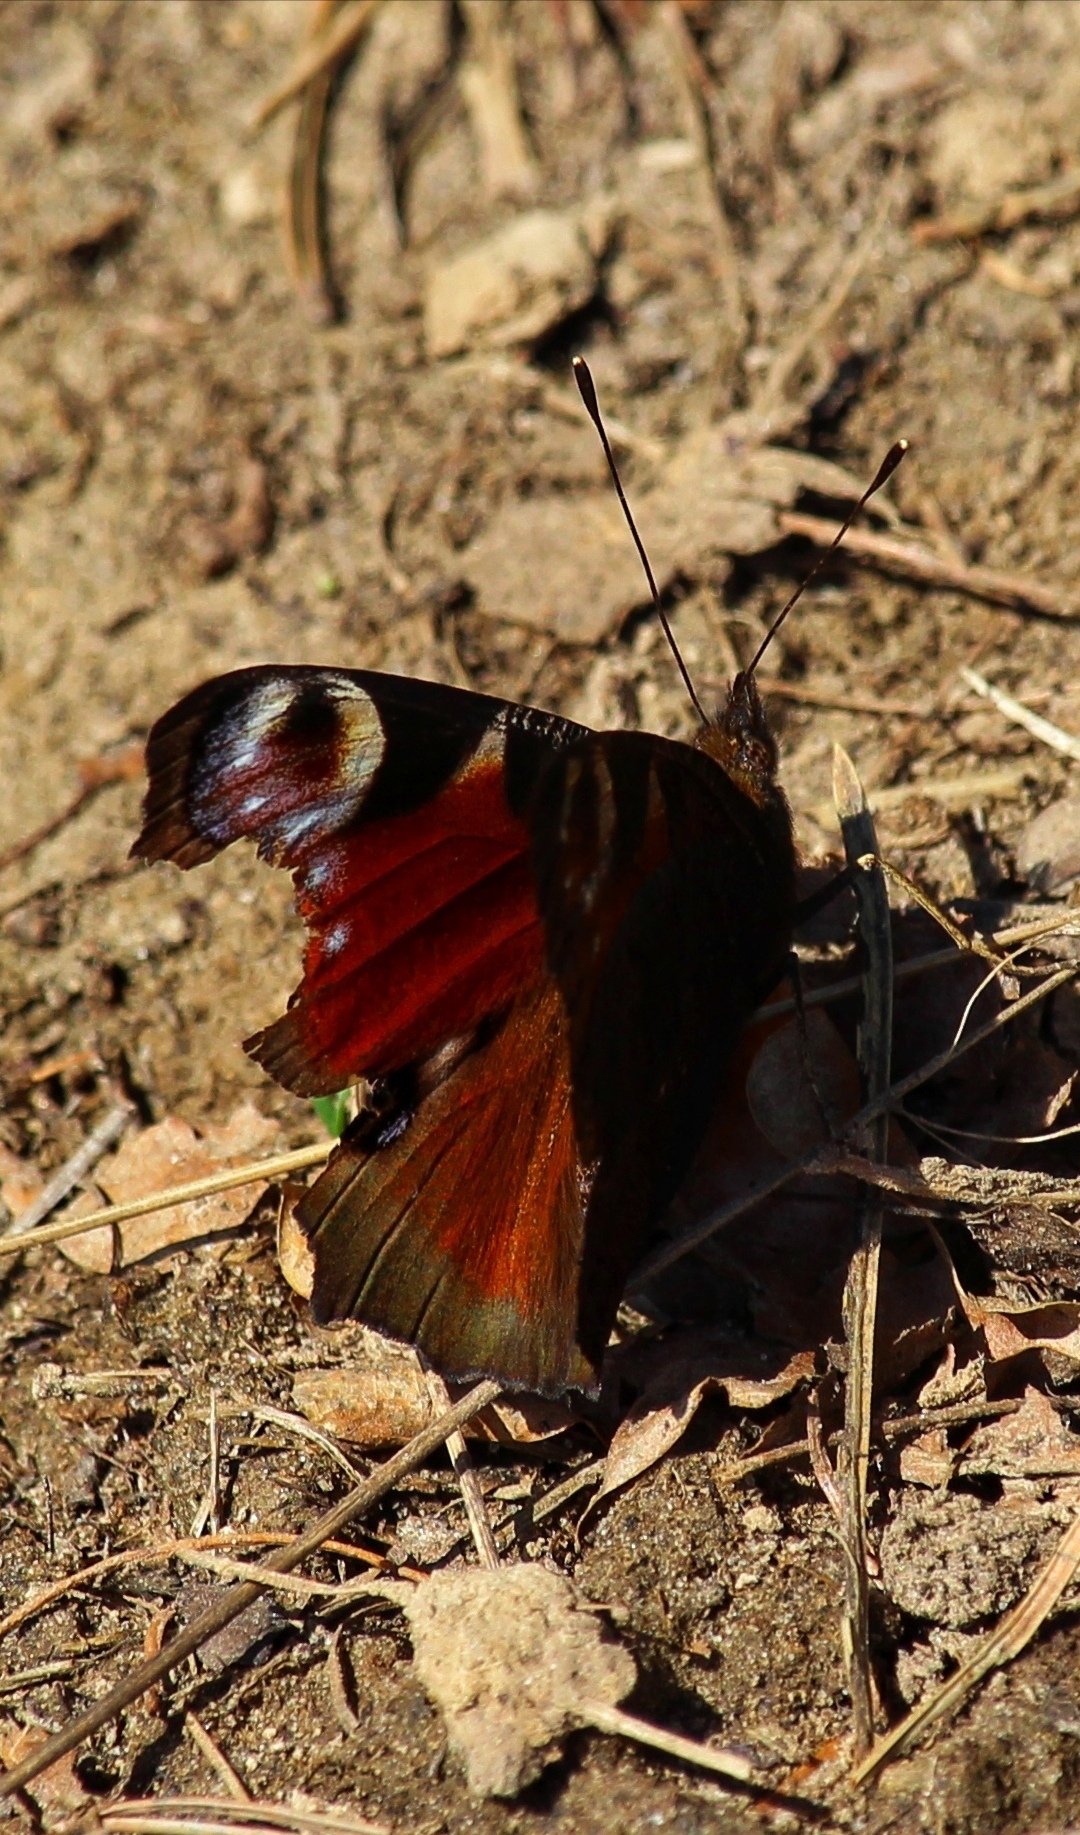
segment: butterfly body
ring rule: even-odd
[[[691,1163],[745,1019],[784,970],[794,914],[794,854],[789,813],[775,781],[776,756],[752,678],[738,677],[722,713],[691,745],[636,732],[596,732],[555,716],[459,689],[365,671],[267,666],[238,671],[198,687],[160,720],[150,734],[145,825],[133,852],[191,867],[246,836],[270,862],[291,868],[308,937],[303,979],[284,1016],[246,1043],[254,1058],[287,1088],[312,1097],[367,1079],[373,1103],[349,1128],[297,1212],[315,1250],[314,1313],[320,1321],[352,1315],[419,1346],[448,1377],[488,1373],[542,1393],[593,1386],[625,1280]]]

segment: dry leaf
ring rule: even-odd
[[[1022,1405],[1016,1413],[977,1426],[964,1451],[958,1467],[962,1475],[991,1475],[1007,1479],[1028,1479],[1080,1475],[1080,1438],[1069,1427],[1046,1394],[1030,1386],[1025,1389]]]
[[[292,1185],[285,1185],[285,1198],[279,1214],[277,1233],[277,1254],[280,1271],[288,1286],[304,1299],[310,1299],[313,1288],[315,1259],[307,1234],[296,1221],[295,1212],[296,1197],[302,1189]]]
[[[669,1344],[667,1360],[613,1438],[607,1458],[603,1481],[587,1515],[604,1499],[656,1464],[679,1440],[707,1395],[722,1395],[731,1407],[755,1409],[767,1407],[793,1390],[814,1373],[814,1354],[809,1351],[799,1352],[771,1374],[750,1377],[745,1374],[750,1352],[746,1341],[709,1340],[706,1333],[674,1334],[680,1350],[673,1355]]]
[[[0,1199],[15,1218],[39,1197],[44,1187],[44,1180],[33,1164],[0,1142]]]
[[[949,1447],[945,1430],[936,1427],[908,1443],[901,1450],[899,1464],[902,1481],[937,1490],[947,1485],[953,1474],[957,1461],[956,1451]]]
[[[1032,1350],[1053,1351],[1080,1364],[1080,1302],[1062,1301],[1016,1310],[989,1310],[970,1294],[965,1301],[965,1310],[972,1325],[982,1331],[988,1355],[993,1362],[999,1362]]]
[[[298,1372],[293,1383],[293,1404],[312,1424],[335,1437],[369,1451],[402,1444],[429,1425],[436,1412],[420,1358],[413,1348],[355,1323],[351,1326],[348,1365]],[[554,1437],[574,1425],[576,1417],[566,1405],[550,1400],[519,1395],[511,1402],[501,1401],[470,1421],[464,1432],[470,1437],[505,1444],[532,1443]]]
[[[618,1704],[637,1681],[634,1660],[624,1648],[604,1640],[596,1615],[582,1606],[571,1581],[536,1565],[521,1565],[496,1571],[474,1570],[437,1573],[404,1600],[419,1678],[445,1717],[450,1743],[465,1764],[469,1789],[476,1796],[512,1797],[538,1776],[545,1765],[559,1756],[561,1739],[589,1721],[586,1703]]]
[[[201,1139],[188,1124],[175,1116],[127,1138],[115,1156],[95,1172],[95,1179],[111,1203],[121,1204],[264,1157],[278,1141],[278,1123],[263,1117],[251,1103],[241,1104],[224,1126],[207,1126]],[[245,1221],[266,1189],[265,1183],[254,1183],[124,1221],[115,1227],[119,1241],[118,1264],[128,1266],[174,1245],[188,1243],[235,1229]],[[80,1269],[106,1274],[114,1265],[114,1226],[105,1226],[61,1244],[64,1252]],[[95,1200],[80,1201],[84,1214],[100,1207]],[[65,1215],[80,1215],[78,1204]]]
[[[33,1795],[43,1812],[66,1816],[87,1806],[88,1795],[74,1768],[75,1753],[68,1753],[53,1763],[35,1779],[31,1788]],[[0,1719],[0,1758],[9,1769],[22,1762],[50,1736],[47,1729],[37,1724],[21,1726],[14,1719]]]
[[[368,1450],[402,1444],[428,1425],[436,1413],[417,1351],[365,1327],[358,1327],[350,1339],[348,1366],[308,1370],[298,1373],[293,1380],[293,1404],[313,1425],[335,1437]]]

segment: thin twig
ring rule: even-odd
[[[61,812],[0,853],[0,873],[27,856],[81,813],[85,806],[103,789],[119,782],[130,781],[142,768],[144,752],[141,744],[125,746],[120,752],[80,760],[78,766],[81,782],[79,790]],[[22,902],[37,895],[35,890],[25,894]]]
[[[447,1437],[447,1450],[459,1486],[475,1548],[481,1566],[493,1571],[499,1568],[500,1562],[477,1473],[463,1436],[459,1431]],[[450,1404],[449,1392],[443,1379],[432,1369],[426,1372],[427,1385],[434,1407],[444,1411]]]
[[[177,1558],[194,1567],[230,1581],[246,1581],[254,1575],[260,1575],[260,1585],[300,1601],[327,1600],[340,1603],[367,1596],[396,1598],[406,1582],[396,1579],[391,1580],[368,1576],[351,1582],[323,1582],[290,1572],[269,1572],[228,1556],[202,1551],[194,1540],[184,1550],[178,1551]]]
[[[290,1546],[296,1538],[275,1532],[251,1531],[193,1538],[187,1537],[145,1547],[125,1550],[103,1557],[84,1568],[50,1583],[0,1621],[0,1640],[70,1593],[127,1567],[154,1566],[182,1557],[192,1549],[205,1552],[213,1549],[281,1548]],[[392,1568],[395,1573],[409,1579],[420,1579],[425,1576],[415,1568],[391,1563],[385,1555],[355,1544],[328,1540],[323,1546],[323,1552],[364,1562],[381,1570]]]
[[[1080,211],[1080,174],[1074,169],[1041,186],[1005,194],[999,199],[945,216],[920,220],[912,226],[913,241],[924,245],[952,240],[969,240],[991,231],[1007,231],[1032,218],[1054,221],[1066,220]]]
[[[1075,761],[1080,762],[1080,740],[1031,710],[1022,703],[990,682],[974,669],[965,666],[960,669],[961,678],[976,692],[987,699],[1007,718],[1053,749]]]
[[[132,1218],[194,1200],[213,1193],[263,1181],[270,1181],[323,1162],[334,1149],[336,1142],[328,1140],[323,1143],[231,1169],[73,1219],[64,1219],[34,1231],[31,1243],[12,1239],[10,1235],[0,1238],[0,1257],[21,1252],[26,1248],[60,1241]]]
[[[298,96],[321,71],[336,64],[356,43],[377,7],[379,0],[348,0],[340,9],[330,29],[303,53],[290,76],[262,102],[254,112],[250,125],[253,132],[261,129],[284,105]]]
[[[72,1674],[76,1666],[71,1659],[58,1659],[18,1672],[0,1678],[0,1694],[20,1692],[43,1682],[55,1680]]]
[[[873,1361],[883,1210],[880,1200],[869,1192],[864,1196],[860,1243],[852,1257],[843,1298],[843,1314],[848,1347],[844,1432],[838,1464],[838,1477],[845,1506],[842,1541],[846,1558],[846,1605],[849,1634],[849,1686],[852,1703],[856,1753],[864,1752],[872,1742],[874,1701],[869,1638],[868,1550],[866,1528],[868,1479],[872,1417]],[[877,863],[877,839],[863,789],[850,758],[838,745],[834,750],[834,794],[849,866],[857,867],[855,882],[859,932],[865,955],[862,1020],[859,1027],[857,1053],[866,1096],[873,1100],[889,1087],[892,1044],[892,938],[886,881]],[[868,1153],[876,1161],[887,1160],[889,1116],[885,1111],[868,1124]]]
[[[811,351],[820,346],[829,327],[842,309],[879,243],[906,176],[901,162],[881,192],[876,210],[857,238],[824,296],[808,313],[799,315],[799,328],[791,341],[774,359],[751,405],[751,413],[762,418],[774,415],[786,406],[788,387]]]
[[[593,1484],[602,1482],[608,1461],[603,1458],[578,1469],[536,1501],[532,1509],[532,1521],[539,1522],[553,1514],[581,1490]]]
[[[11,1795],[104,1726],[259,1598],[265,1586],[255,1577],[236,1584],[208,1610],[198,1616],[155,1657],[139,1665],[99,1701],[75,1717],[0,1778],[0,1797]],[[305,1532],[263,1564],[266,1577],[289,1571],[321,1547],[324,1542],[369,1508],[443,1444],[447,1436],[500,1396],[500,1384],[487,1379],[478,1384],[445,1415],[431,1423]]]
[[[955,1712],[990,1671],[1001,1667],[1018,1656],[1046,1621],[1080,1566],[1080,1514],[1076,1516],[1025,1596],[936,1692],[920,1703],[870,1751],[852,1775],[855,1785],[866,1783],[885,1763],[900,1755],[927,1726]]]
[[[1020,611],[1032,610],[1049,617],[1074,620],[1080,609],[1064,587],[1055,588],[1011,572],[978,565],[953,562],[914,543],[869,531],[853,529],[845,537],[844,552],[852,558],[928,585],[948,588]],[[830,546],[836,533],[832,521],[796,511],[781,511],[777,518],[783,534],[802,537],[820,546]]]
[[[641,1291],[650,1280],[712,1236],[781,1191],[795,1176],[845,1171],[843,1152],[828,1146],[809,1153],[783,1167],[775,1175],[699,1221],[641,1262],[632,1276],[630,1294]],[[841,1128],[844,1135],[856,1133],[881,1114],[898,1109],[905,1097],[956,1059],[970,1051],[1036,1003],[1076,978],[1080,968],[1070,967],[1056,973],[1005,1008],[955,1048],[943,1051],[889,1087],[881,1096],[867,1103]]]
[[[347,1456],[333,1438],[302,1417],[266,1404],[245,1401],[240,1407],[254,1419],[264,1421],[307,1440],[321,1449],[332,1459],[354,1484],[363,1482],[364,1474]]]
[[[198,1750],[216,1772],[226,1791],[239,1802],[250,1805],[252,1801],[251,1794],[220,1747],[190,1707],[184,1715],[184,1726]]]
[[[113,1147],[135,1115],[134,1107],[127,1102],[119,1104],[107,1113],[82,1143],[47,1182],[39,1194],[12,1222],[5,1234],[8,1239],[24,1236],[29,1232],[37,1231],[33,1241],[47,1240],[46,1232],[36,1230],[42,1220],[83,1180],[105,1153]],[[9,1242],[0,1245],[0,1252],[12,1253],[29,1246],[27,1242]]]
[[[588,1723],[602,1732],[622,1736],[688,1763],[714,1771],[726,1777],[745,1782],[752,1778],[754,1768],[742,1754],[676,1735],[615,1707],[599,1702],[586,1702],[576,1709]]]
[[[256,1800],[242,1806],[230,1800],[195,1795],[146,1799],[123,1799],[102,1807],[98,1813],[103,1825],[135,1835],[136,1828],[142,1829],[147,1816],[170,1819],[170,1826],[190,1830],[207,1827],[204,1821],[179,1820],[188,1817],[203,1818],[208,1812],[228,1824],[232,1835],[238,1827],[252,1827],[259,1824],[300,1831],[305,1835],[388,1835],[386,1828],[338,1809],[316,1810],[290,1807]]]
[[[741,1459],[715,1469],[712,1475],[712,1483],[725,1487],[739,1483],[744,1479],[770,1467],[787,1463],[799,1457],[812,1456],[811,1440],[807,1437],[745,1456]]]
[[[944,720],[953,717],[942,710],[910,702],[860,695],[848,692],[842,684],[831,687],[810,683],[796,683],[778,680],[759,682],[760,693],[767,699],[772,697],[820,708],[837,708],[845,711],[890,717],[894,716],[925,721],[933,719]],[[705,686],[726,687],[724,683],[713,683],[706,678]]]

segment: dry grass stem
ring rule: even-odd
[[[510,15],[504,0],[460,0],[466,31],[466,57],[459,74],[459,85],[477,145],[484,187],[489,197],[509,196],[524,199],[536,192],[540,175],[526,136],[518,91]]]
[[[997,200],[940,217],[917,222],[912,229],[913,240],[923,245],[953,240],[969,240],[991,231],[1002,232],[1010,230],[1031,219],[1065,221],[1080,211],[1080,174],[1072,170],[1044,185],[1006,194]]]
[[[335,305],[328,279],[322,189],[322,158],[328,107],[338,59],[321,67],[304,87],[297,117],[284,196],[284,233],[289,268],[305,315],[315,325],[329,324],[335,316]]]
[[[322,1163],[333,1150],[335,1142],[329,1141],[218,1173],[74,1219],[61,1219],[58,1223],[33,1230],[32,1242],[0,1237],[0,1257],[21,1252],[27,1248],[65,1240],[95,1229],[247,1184],[273,1180]]]
[[[889,879],[938,924],[961,951],[978,954],[1000,965],[1002,960],[998,952],[979,935],[969,936],[951,918],[945,910],[912,879],[886,860],[876,849],[867,851],[855,864],[865,872],[876,870]],[[864,793],[859,785],[870,831],[872,827]]]
[[[216,1603],[189,1623],[159,1654],[138,1666],[100,1700],[71,1720],[0,1778],[0,1798],[20,1790],[55,1762],[117,1716],[255,1601],[275,1575],[290,1571],[355,1518],[368,1509],[444,1443],[448,1435],[498,1398],[501,1386],[492,1380],[479,1383],[444,1416],[432,1423],[317,1521],[311,1528],[265,1562],[260,1577],[237,1583]]]
[[[126,1550],[104,1557],[82,1569],[47,1585],[0,1621],[0,1640],[70,1593],[126,1568],[160,1565],[173,1559],[179,1559],[193,1549],[203,1553],[217,1549],[280,1548],[289,1546],[297,1538],[272,1532],[251,1531],[171,1540],[160,1544]],[[392,1566],[384,1555],[361,1546],[329,1539],[323,1545],[323,1552],[360,1561],[384,1570]],[[418,1569],[398,1565],[392,1571],[409,1579],[424,1578]]]
[[[990,701],[1004,716],[1059,753],[1075,761],[1080,761],[1080,740],[1028,708],[1009,694],[992,684],[976,670],[965,666],[960,671],[961,677],[970,688]]]
[[[851,1166],[867,1164],[838,1146],[810,1152],[684,1231],[639,1264],[632,1278],[631,1294],[717,1232],[748,1213],[800,1175],[846,1171]],[[1076,979],[1080,968],[1070,966],[1049,976],[962,1041],[959,1046],[943,1051],[892,1085],[878,1097],[868,1102],[844,1125],[844,1134],[855,1134],[880,1115],[898,1109],[904,1098],[950,1063],[971,1050],[1056,989]]]
[[[843,1526],[845,1519],[845,1501],[837,1481],[836,1473],[829,1458],[821,1426],[816,1394],[812,1391],[808,1399],[807,1414],[807,1432],[803,1445],[808,1453],[812,1472],[838,1524]]]
[[[240,1835],[269,1828],[297,1831],[299,1835],[389,1835],[386,1827],[332,1808],[320,1811],[250,1800],[242,1806],[231,1800],[197,1796],[120,1800],[99,1810],[102,1826],[131,1835],[208,1835],[213,1830],[224,1830],[227,1835]]]
[[[198,1750],[216,1772],[223,1786],[230,1796],[245,1804],[250,1804],[252,1800],[250,1793],[220,1747],[199,1719],[189,1707],[184,1717],[184,1727]]]
[[[869,1595],[866,1520],[872,1414],[873,1362],[883,1210],[880,1200],[869,1192],[864,1196],[860,1243],[852,1258],[843,1299],[843,1314],[848,1347],[844,1429],[837,1474],[843,1499],[842,1539],[846,1560],[846,1606],[849,1635],[849,1689],[852,1702],[856,1752],[865,1751],[873,1739],[874,1694],[869,1641]],[[889,1087],[892,1047],[892,935],[886,881],[878,861],[877,839],[861,783],[849,757],[838,745],[834,752],[834,795],[849,865],[859,868],[855,880],[859,933],[864,952],[863,1011],[859,1028],[857,1053],[865,1094],[873,1101]],[[867,1130],[870,1155],[879,1163],[887,1159],[888,1111],[874,1117]]]
[[[462,1434],[457,1432],[447,1437],[447,1450],[457,1479],[476,1552],[481,1566],[493,1571],[499,1568],[500,1561],[477,1472]],[[435,1370],[427,1370],[426,1379],[433,1405],[443,1411],[450,1406],[450,1395],[445,1383]]]
[[[1049,617],[1074,620],[1080,609],[1065,587],[1055,588],[1016,573],[978,565],[955,562],[907,540],[856,529],[848,531],[843,550],[851,558],[927,585],[947,588],[1020,611],[1035,611]],[[783,534],[802,537],[821,547],[831,545],[836,527],[830,520],[795,511],[782,511],[778,518]]]
[[[260,129],[286,104],[298,96],[323,71],[330,68],[353,47],[368,24],[380,0],[345,0],[329,29],[324,33],[302,54],[290,76],[262,102],[254,112],[250,125],[253,131]]]
[[[1024,940],[1026,947],[1034,947],[1041,938],[1051,935],[1067,936],[1080,935],[1080,920],[1074,911],[1063,913],[1053,920],[1011,927],[981,940],[997,950]],[[894,984],[958,961],[958,949],[950,948],[931,952],[894,964]],[[802,997],[803,1007],[826,1005],[860,991],[861,977],[850,976],[821,987],[804,991]],[[758,1008],[747,1024],[754,1025],[767,1023],[796,1010],[796,1002],[792,996]],[[973,940],[964,938],[964,949],[970,950]],[[1046,972],[1018,968],[1017,973]]]
[[[748,1782],[753,1776],[751,1763],[742,1754],[676,1735],[614,1707],[601,1703],[581,1704],[579,1711],[589,1724],[605,1733],[622,1736],[684,1762],[713,1771],[724,1777],[742,1782]]]
[[[947,808],[962,809],[989,799],[1014,797],[1025,780],[1037,775],[1029,760],[1017,760],[1015,764],[996,767],[991,770],[959,774],[951,778],[929,778],[868,790],[867,797],[871,810],[877,814],[901,807],[913,797],[933,799]],[[823,801],[807,811],[822,827],[836,826],[834,805]]]
[[[354,1484],[363,1483],[365,1475],[347,1456],[332,1436],[319,1429],[302,1417],[266,1404],[243,1403],[243,1409],[254,1419],[278,1426],[285,1431],[307,1440],[324,1451]]]
[[[1051,1614],[1080,1566],[1080,1518],[1078,1514],[1041,1570],[1025,1597],[1009,1612],[978,1648],[938,1689],[915,1708],[873,1748],[854,1772],[854,1783],[866,1783],[885,1764],[902,1753],[920,1733],[939,1719],[954,1714],[988,1673],[1012,1661],[1025,1648]]]

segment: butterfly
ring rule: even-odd
[[[245,1042],[250,1055],[285,1088],[311,1099],[365,1080],[371,1095],[296,1211],[314,1251],[313,1316],[321,1323],[352,1316],[416,1347],[448,1378],[488,1375],[533,1392],[593,1391],[626,1280],[690,1166],[746,1020],[786,968],[795,913],[795,853],[790,812],[777,780],[777,751],[750,666],[689,743],[636,731],[596,731],[546,712],[448,685],[362,670],[266,664],[230,672],[197,687],[155,723],[146,746],[149,784],[135,857],[192,868],[246,837],[264,860],[290,870],[308,938],[302,979],[283,1016]]]

